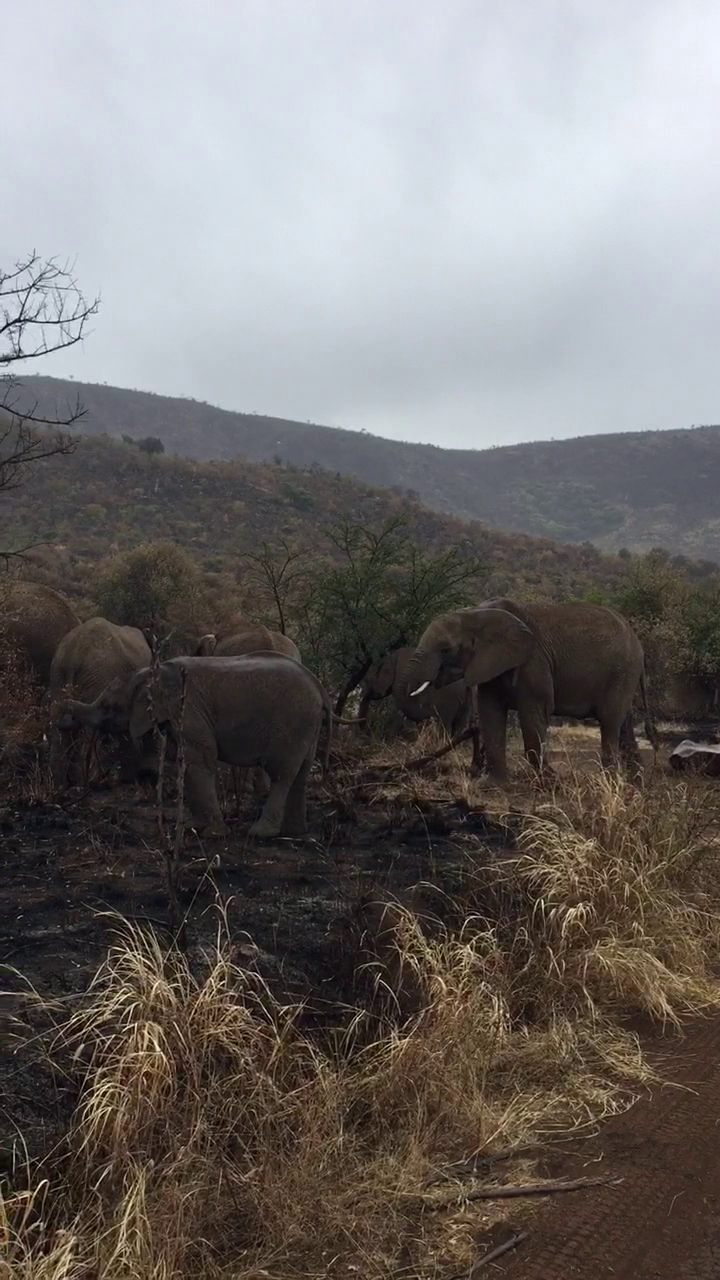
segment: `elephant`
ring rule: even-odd
[[[280,653],[301,662],[300,652],[294,642],[282,632],[271,630],[260,624],[256,624],[237,619],[231,625],[231,629],[204,635],[199,642],[195,656],[215,656],[220,657],[239,656],[259,651]]]
[[[53,723],[50,740],[50,762],[56,786],[64,787],[75,772],[83,722],[74,712],[75,705],[91,702],[110,686],[119,698],[133,673],[151,663],[151,651],[143,633],[138,628],[117,625],[101,617],[95,617],[77,626],[63,637],[53,658],[50,673],[50,692],[53,705]],[[122,782],[134,781],[138,771],[138,762],[126,728],[118,731]]]
[[[60,642],[67,633],[78,625],[79,619],[66,599],[52,588],[36,583],[17,580],[10,580],[0,587],[0,637],[24,660],[39,683],[47,688],[53,658]]]
[[[370,704],[393,694],[397,706],[407,718],[417,723],[433,718],[438,721],[446,732],[454,736],[467,726],[471,712],[472,693],[464,680],[458,680],[441,688],[429,690],[415,698],[409,698],[405,692],[407,664],[414,651],[411,647],[402,647],[391,651],[373,663],[362,682],[358,721],[366,721]]]
[[[277,652],[301,662],[301,655],[295,643],[283,633],[249,621],[238,615],[217,632],[204,635],[197,646],[196,656],[215,656],[220,657],[241,656],[256,652]],[[257,801],[266,793],[267,783],[262,769],[253,769],[251,773],[252,793]],[[233,774],[235,789],[238,796],[244,784],[242,771],[234,769]]]
[[[315,676],[299,663],[283,654],[261,653],[237,657],[178,657],[134,674],[121,701],[107,691],[94,702],[78,710],[86,722],[117,728],[127,724],[134,745],[142,753],[149,735],[157,729],[168,729],[185,756],[185,796],[196,828],[201,831],[222,831],[224,826],[216,789],[216,770],[219,762],[242,767],[263,767],[270,779],[270,789],[262,813],[249,832],[256,837],[300,836],[306,833],[306,784],[325,718],[328,725],[325,764],[329,753],[333,719],[329,696]]]
[[[582,719],[592,717],[600,722],[602,765],[613,768],[620,755],[637,770],[639,763],[632,719],[633,700],[638,689],[642,695],[647,733],[656,749],[657,737],[648,712],[643,649],[627,620],[607,607],[586,603],[520,603],[507,599],[493,599],[477,607],[454,610],[435,618],[422,634],[407,666],[406,697],[416,697],[430,686],[443,688],[462,676],[469,685],[476,687],[479,722],[489,773],[500,784],[507,779],[506,748],[507,713],[514,708],[518,713],[526,756],[536,771],[541,772],[549,718],[554,714]]]

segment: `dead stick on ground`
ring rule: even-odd
[[[575,1191],[605,1185],[619,1181],[610,1176],[593,1179],[579,1179],[567,1181],[535,1183],[489,1187],[472,1188],[461,1194],[436,1202],[428,1201],[425,1206],[432,1210],[438,1210],[471,1201],[486,1199],[501,1199]]]
[[[473,1280],[482,1267],[498,1259],[508,1252],[512,1250],[527,1239],[529,1234],[526,1230],[515,1233],[503,1243],[489,1251],[472,1266],[466,1277],[456,1276],[451,1280]]]
[[[412,759],[401,767],[406,770],[413,770],[418,769],[450,752],[453,749],[473,737],[473,729],[467,729],[441,748],[434,752],[424,756]]]
[[[405,772],[422,768],[426,765],[443,756],[472,737],[474,732],[468,728],[441,748],[430,754],[412,759],[406,763],[381,766],[367,772],[349,790],[353,791],[383,780],[394,773],[401,774]]]

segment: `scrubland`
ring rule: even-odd
[[[437,742],[427,727],[416,742],[359,741],[350,730],[338,740],[330,779],[314,779],[311,841],[248,846],[242,805],[226,843],[190,844],[182,852],[181,901],[188,929],[181,940],[163,927],[166,867],[151,806],[139,809],[127,789],[89,790],[65,806],[59,847],[52,844],[53,803],[41,767],[8,750],[2,767],[7,854],[5,957],[14,919],[19,946],[8,961],[3,1078],[7,1095],[1,1274],[9,1280],[73,1280],[82,1277],[192,1278],[454,1276],[477,1257],[485,1231],[513,1202],[463,1199],[473,1188],[533,1180],[537,1151],[560,1142],[581,1151],[584,1136],[672,1073],[673,1047],[685,1021],[720,1005],[717,846],[720,814],[711,783],[673,778],[648,758],[645,786],[638,789],[597,769],[593,734],[554,730],[555,786],[541,791],[525,776],[520,759],[507,794],[470,777],[463,747],[419,771],[405,766]],[[21,925],[39,893],[52,896],[56,938],[40,965]],[[92,936],[73,952],[65,931],[93,911],[104,917],[109,949]],[[54,990],[47,973],[81,953],[84,969],[70,990]],[[23,1128],[36,1107],[52,1114],[48,1121],[23,1146]],[[302,965],[306,988],[293,981],[293,963],[315,948],[323,963]],[[47,847],[41,874],[31,868],[40,829]],[[92,875],[101,883],[105,909],[90,902]],[[143,892],[144,920],[131,891],[136,881]],[[655,1051],[660,1031],[667,1037],[660,1066]]]

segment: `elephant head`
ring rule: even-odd
[[[377,700],[385,698],[390,694],[396,676],[397,664],[397,651],[391,651],[375,661],[367,672],[363,682],[363,693],[370,700]]]
[[[526,662],[537,642],[530,628],[513,614],[503,608],[479,607],[453,611],[434,619],[426,629],[409,661],[404,682],[407,697],[417,698],[430,686],[440,688],[462,678],[469,687],[486,683]]]
[[[123,677],[116,677],[100,694],[94,702],[86,703],[69,698],[58,704],[55,713],[55,721],[58,728],[67,730],[85,727],[112,733],[121,733],[127,730],[129,721],[129,705],[134,678],[129,681]]]
[[[133,680],[129,701],[129,731],[134,742],[138,743],[151,732],[168,724],[178,725],[183,718],[184,708],[185,671],[181,665],[173,661],[169,661],[154,669],[145,669]]]
[[[397,674],[398,650],[388,652],[382,657],[375,660],[368,670],[362,682],[361,691],[361,697],[357,717],[358,723],[366,724],[370,704],[386,697],[391,693]]]
[[[209,633],[202,636],[195,650],[195,656],[213,656],[218,642],[218,636],[214,633]]]

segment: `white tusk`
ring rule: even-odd
[[[413,697],[417,696],[424,692],[430,685],[430,681],[428,680],[421,684],[418,688],[411,692],[410,696]]]

